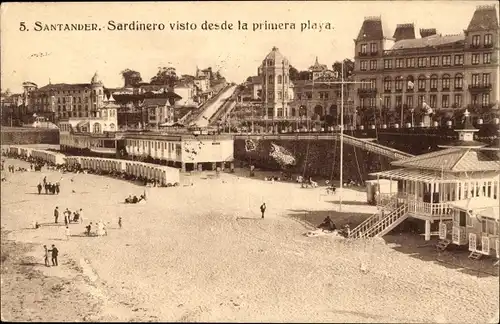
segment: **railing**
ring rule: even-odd
[[[382,219],[366,231],[360,234],[364,237],[372,237],[381,236],[385,234],[406,218],[407,213],[408,209],[408,205],[403,203],[400,207]]]
[[[419,201],[408,199],[408,211],[413,212],[419,214],[424,214],[428,216],[441,216],[450,214],[450,208],[446,202],[436,203],[431,203]]]
[[[386,156],[395,160],[398,160],[413,157],[414,155],[407,153],[388,147],[375,143],[366,141],[344,134],[343,138],[345,143],[359,147],[368,151],[380,154]]]
[[[361,237],[362,233],[366,232],[376,224],[381,219],[381,215],[379,213],[375,213],[360,224],[349,233],[349,237],[355,237],[353,238]]]

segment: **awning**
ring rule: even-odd
[[[444,173],[434,171],[400,168],[402,169],[397,169],[373,173],[370,173],[370,175],[388,179],[398,180],[402,180],[417,181],[431,183],[453,183],[465,181],[467,179],[483,179],[492,178],[499,175],[497,172],[486,172],[476,173],[466,176],[458,174]]]

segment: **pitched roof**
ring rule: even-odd
[[[145,98],[143,105],[146,106],[164,106],[168,104],[169,103],[169,99],[167,98],[147,98],[146,100]]]
[[[437,47],[450,44],[464,42],[466,37],[462,34],[457,35],[433,35],[428,37],[416,39],[406,39],[398,41],[392,46],[391,50],[412,49],[430,47]]]
[[[477,213],[481,215],[484,213],[486,217],[494,218],[495,211],[491,209],[497,209],[496,218],[498,218],[499,200],[483,196],[479,196],[477,197],[473,197],[466,199],[450,202],[450,205],[457,208],[465,210],[473,210],[480,211]]]
[[[484,6],[478,6],[474,13],[472,18],[467,29],[467,31],[471,32],[496,29],[499,27],[499,24],[497,16],[497,11],[495,5],[486,5]]]
[[[484,171],[495,171],[500,170],[500,161],[496,160],[484,152],[479,151],[468,148],[467,149],[459,148],[450,148],[439,151],[423,154],[415,157],[407,158],[403,160],[395,161],[391,163],[393,165],[408,168],[435,170],[440,170],[450,172],[461,172]]]
[[[379,17],[366,17],[359,32],[357,39],[359,41],[363,41],[382,40],[384,36],[381,18]]]
[[[59,90],[78,89],[90,88],[92,86],[91,85],[87,83],[81,84],[73,84],[59,83],[57,84],[48,84],[36,90],[38,91],[42,91]]]

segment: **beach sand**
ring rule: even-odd
[[[309,237],[302,235],[313,228],[309,223],[317,224],[329,213],[338,227],[349,222],[352,228],[376,210],[365,204],[367,194],[345,188],[343,211],[339,214],[335,196],[326,194],[324,188],[302,189],[295,183],[265,182],[224,173],[217,179],[203,174],[186,177],[178,188],[144,188],[125,181],[100,176],[47,171],[7,174],[8,182],[3,182],[1,194],[2,228],[9,231],[7,245],[2,244],[2,318],[6,320],[111,321],[224,321],[317,322],[489,322],[496,316],[499,305],[498,279],[491,259],[470,262],[464,254],[459,258],[448,252],[438,254],[421,236],[389,235],[383,239],[351,240],[331,236]],[[63,226],[53,226],[53,210],[56,205],[61,210],[83,208],[85,224],[70,224],[72,237],[67,242]],[[60,252],[60,267],[44,267],[42,244],[55,244]],[[49,181],[61,181],[61,195],[36,195],[36,186],[46,174]],[[83,237],[84,225],[100,220],[108,223],[108,237]],[[127,205],[122,202],[129,194],[139,196],[146,190],[148,199],[146,204]],[[264,201],[267,205],[266,218],[261,220],[259,206]],[[27,166],[25,162],[8,159],[6,164]],[[52,291],[54,285],[66,286],[60,293]],[[31,228],[35,220],[43,226],[36,230]],[[121,215],[124,227],[119,230],[117,222]],[[80,305],[73,310],[66,311],[69,304]],[[37,280],[28,279],[30,272],[36,273]],[[50,305],[50,312],[39,304]],[[29,296],[22,303],[19,296]],[[24,284],[11,284],[15,280]]]

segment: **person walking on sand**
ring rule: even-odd
[[[42,190],[42,186],[40,183],[37,185],[38,193],[40,195]]]
[[[55,186],[54,190],[55,188],[55,193],[58,195],[60,191],[60,185],[58,181],[55,185]]]
[[[52,253],[52,265],[54,266],[58,266],[58,252],[59,252],[57,248],[56,248],[54,244],[52,245],[52,250],[47,250]]]
[[[118,221],[118,225],[121,230],[122,228],[122,217],[119,217]]]
[[[54,211],[55,224],[59,223],[58,222],[59,212],[57,205]]]
[[[46,245],[43,245],[45,253],[44,251],[44,259],[45,265],[46,267],[50,267],[49,258],[49,251]]]
[[[80,223],[83,223],[84,221],[83,216],[83,212],[81,207],[79,211],[78,210],[79,219]]]
[[[261,215],[263,216],[260,218],[264,218],[265,213],[266,209],[266,205],[264,202],[260,207]]]
[[[71,236],[69,227],[67,225],[65,231],[65,232],[67,240],[69,240],[70,236]]]

